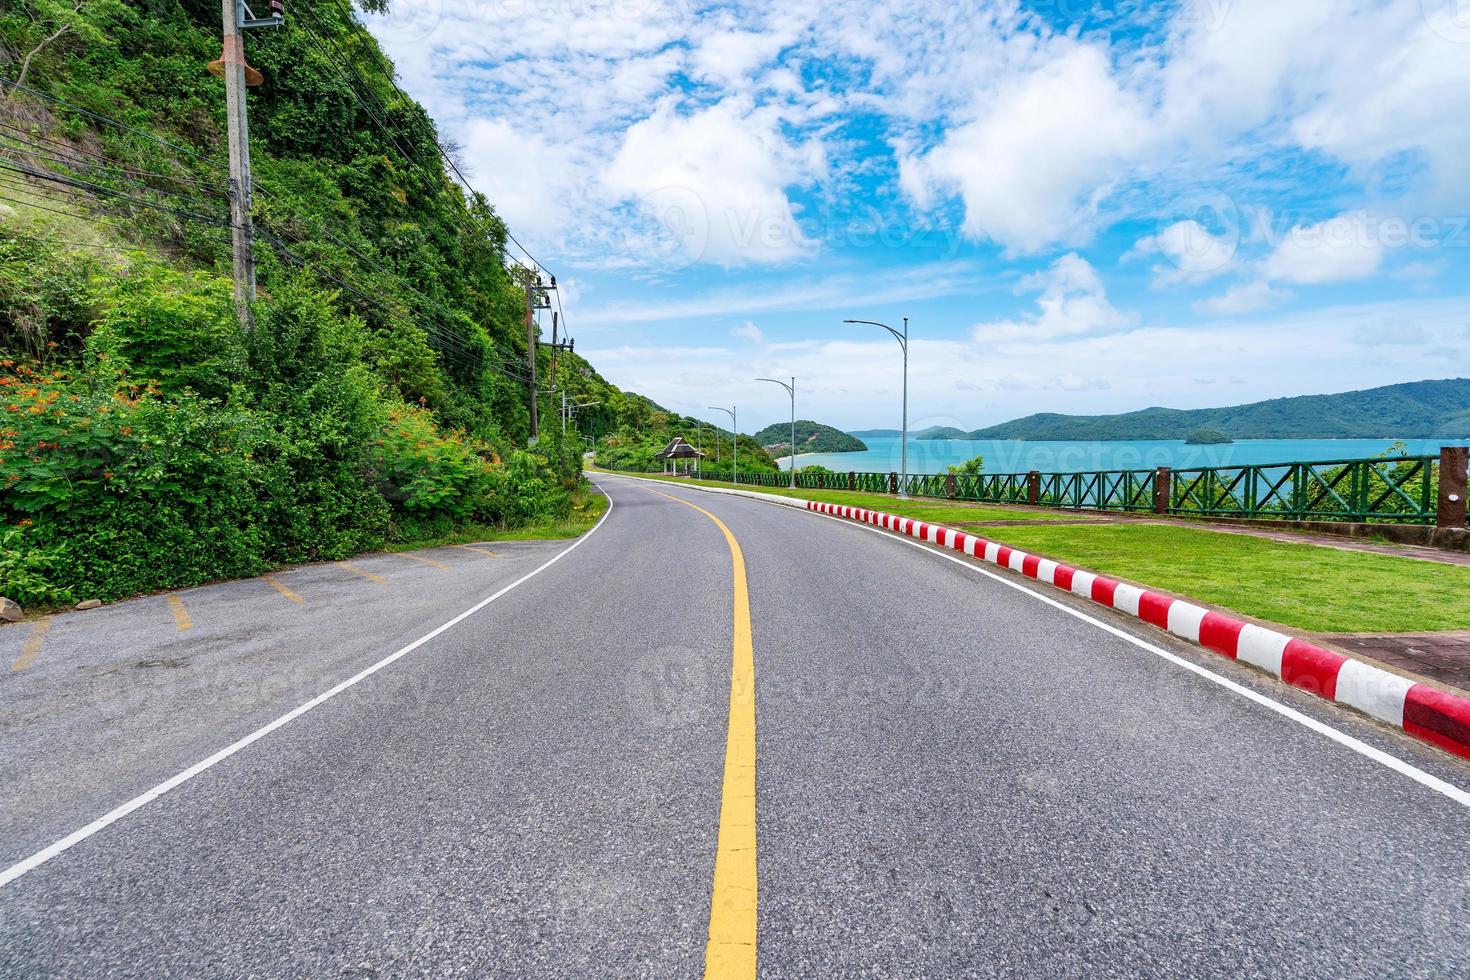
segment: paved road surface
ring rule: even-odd
[[[182,593],[188,628],[157,598],[56,619],[31,664],[4,677],[0,702],[0,865],[12,866],[407,645],[561,554],[562,558],[406,654],[0,887],[0,975],[689,976],[703,973],[725,769],[733,639],[731,554],[719,526],[679,497],[722,519],[744,553],[755,661],[759,973],[770,976],[1119,975],[1134,973],[1458,977],[1470,972],[1470,808],[1401,771],[1411,767],[1465,790],[1470,769],[1378,726],[1119,618],[1100,626],[974,569],[868,529],[745,499],[599,476],[615,505],[602,527],[576,544],[543,542],[365,560],[278,576],[296,600],[255,580]],[[1136,635],[1306,716],[1278,713],[1129,641]],[[29,635],[25,626],[0,629],[0,655],[17,662]],[[1320,721],[1389,757],[1389,765],[1302,723]]]

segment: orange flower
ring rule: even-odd
[[[33,521],[29,519],[23,519],[17,523],[17,527],[21,527],[22,528],[32,526]]]

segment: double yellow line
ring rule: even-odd
[[[731,681],[721,808],[711,900],[705,978],[753,978],[756,972],[757,901],[754,659],[748,587],[743,553],[735,536],[718,517],[692,503],[647,487],[651,492],[688,506],[710,519],[723,533],[731,555],[733,575],[733,641]]]

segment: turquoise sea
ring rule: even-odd
[[[1121,441],[917,440],[909,439],[908,470],[914,473],[941,473],[978,455],[984,455],[987,473],[1054,472],[1131,469],[1150,469],[1160,466],[1184,469],[1200,467],[1299,462],[1322,462],[1378,456],[1395,443],[1391,439],[1245,440],[1226,445],[1192,446],[1180,441]],[[866,438],[867,452],[801,455],[797,466],[818,464],[837,471],[897,471],[900,467],[900,438]],[[1442,445],[1463,445],[1467,440],[1413,440],[1403,440],[1410,455],[1435,455]],[[790,460],[782,459],[783,470]]]

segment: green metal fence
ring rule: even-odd
[[[797,473],[797,488],[890,492],[902,484],[908,495],[981,502],[1034,504],[1067,509],[1270,519],[1435,524],[1437,513],[1439,456],[1398,457],[1184,469],[1094,471],[1067,473],[1021,473],[972,475],[910,474],[904,482],[895,472]],[[741,473],[739,482],[755,486],[786,487],[791,482],[789,473]],[[731,473],[705,470],[699,478],[729,482]]]

